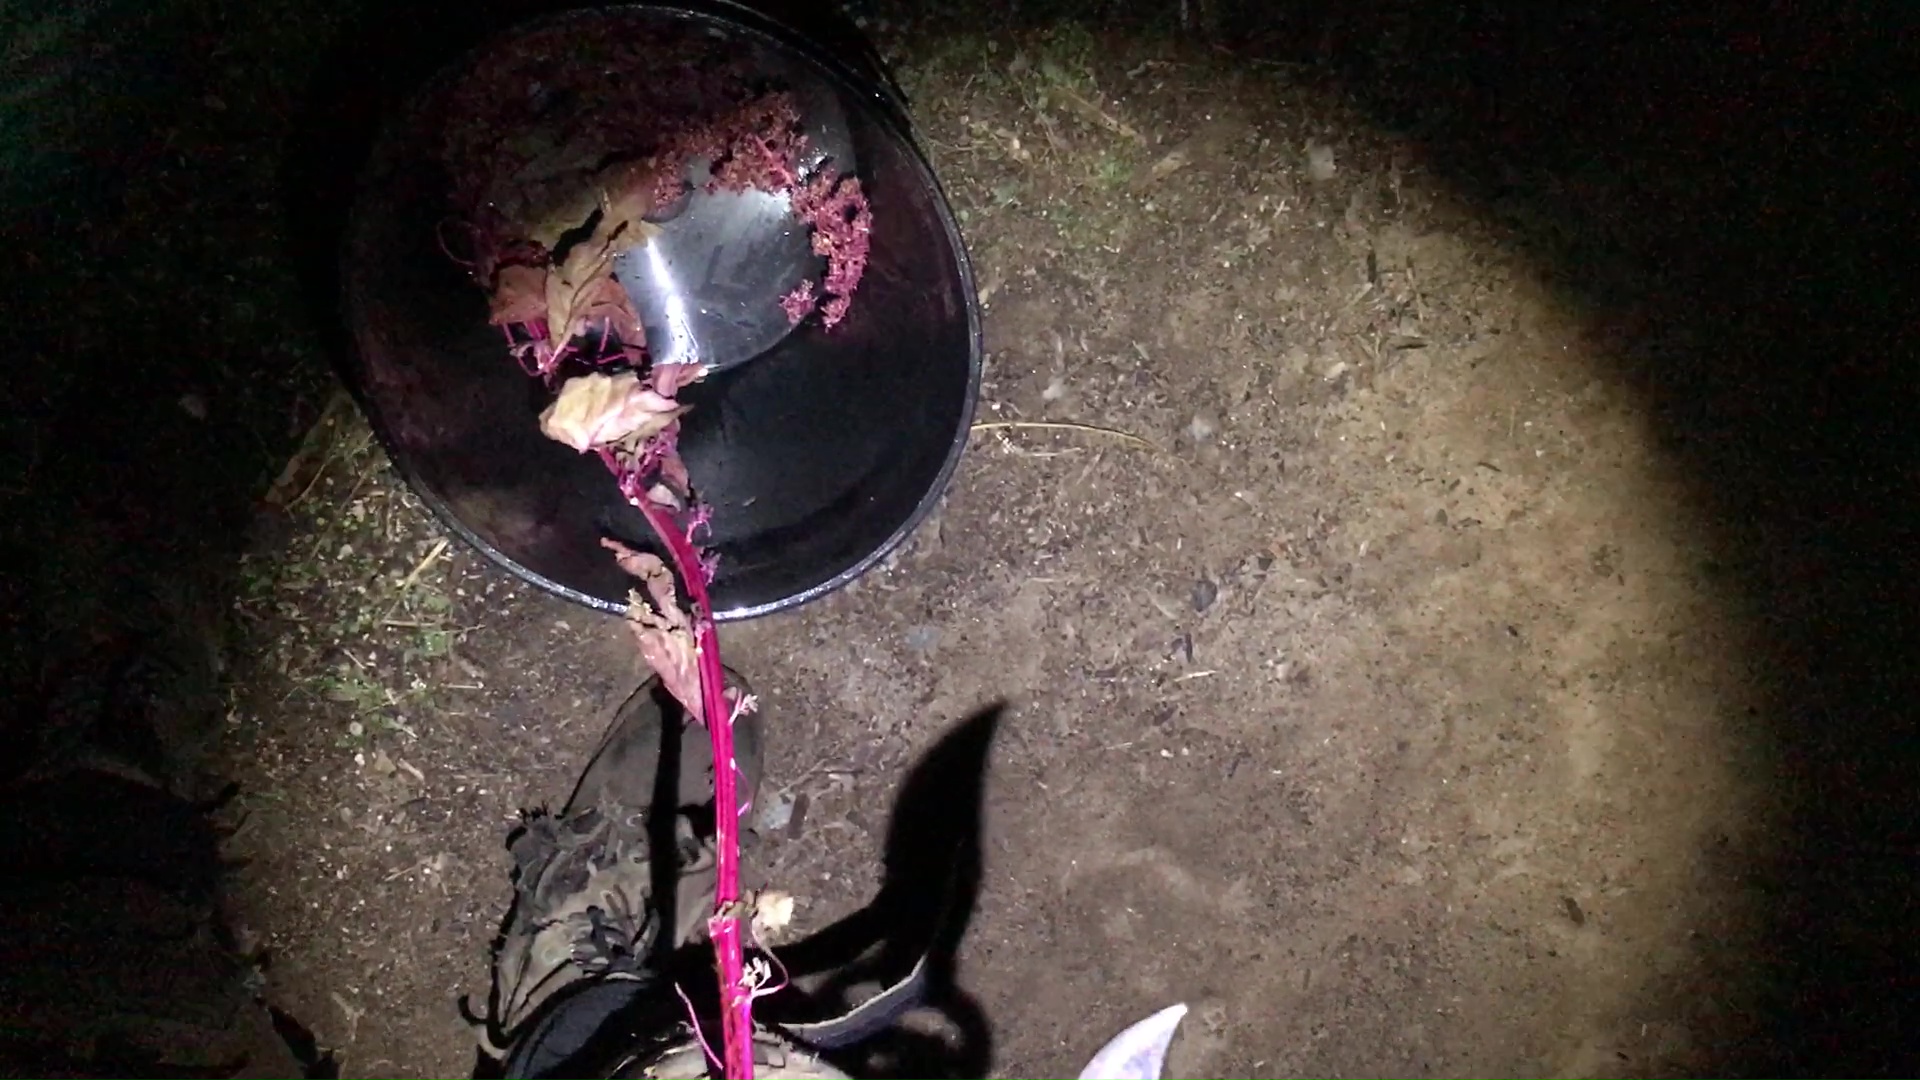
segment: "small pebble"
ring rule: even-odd
[[[1574,926],[1585,926],[1587,919],[1586,914],[1576,899],[1570,896],[1565,896],[1562,902],[1565,915]]]
[[[1187,428],[1187,433],[1194,442],[1204,442],[1211,438],[1217,431],[1217,425],[1211,418],[1203,414],[1195,414]]]
[[[1203,578],[1195,581],[1192,587],[1190,597],[1193,608],[1197,612],[1205,612],[1216,602],[1219,592],[1218,586],[1210,580]]]
[[[787,839],[795,839],[800,835],[810,804],[809,796],[804,791],[794,797],[791,819],[787,825],[785,834]]]
[[[1324,182],[1330,180],[1336,175],[1337,169],[1334,150],[1329,144],[1309,143],[1306,149],[1308,178],[1315,182]]]
[[[789,793],[777,792],[761,802],[756,817],[756,826],[761,833],[772,833],[785,829],[791,820],[794,812],[794,799]]]
[[[909,649],[919,652],[929,652],[938,646],[942,635],[939,627],[922,624],[913,626],[906,631],[905,642]]]
[[[1190,666],[1194,661],[1194,645],[1190,634],[1183,634],[1169,642],[1169,659],[1182,660]]]

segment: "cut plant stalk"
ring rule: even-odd
[[[787,197],[790,212],[807,230],[822,271],[777,300],[792,325],[815,317],[828,330],[843,319],[866,268],[872,219],[861,181],[824,159],[802,168],[810,151],[792,94],[765,88],[695,35],[637,43],[620,37],[576,41],[562,27],[520,39],[519,47],[451,89],[446,103],[452,117],[443,150],[455,217],[440,229],[441,246],[489,295],[489,321],[502,329],[509,355],[559,394],[540,418],[544,434],[581,452],[596,452],[665,547],[672,572],[657,559],[604,541],[641,587],[630,595],[629,621],[643,656],[686,710],[707,728],[715,764],[717,889],[710,927],[721,991],[723,1057],[715,1063],[726,1077],[752,1078],[752,1001],[761,988],[745,966],[734,720],[754,706],[749,697],[729,701],[709,591],[715,563],[693,538],[707,522],[677,451],[680,387],[705,374],[697,365],[653,362],[633,300],[616,271],[617,256],[644,246],[664,228],[652,218],[700,192],[757,190]],[[677,56],[681,78],[607,80],[607,70],[666,70]],[[550,58],[580,46],[596,53],[593,63],[555,66]],[[558,94],[571,101],[568,124],[560,125],[541,109]],[[703,188],[690,179],[694,161],[709,169]],[[680,606],[674,581],[684,590],[691,617]]]
[[[691,608],[700,687],[700,715],[709,735],[715,769],[717,876],[715,912],[707,924],[714,948],[721,995],[725,1077],[749,1080],[753,1077],[751,1008],[755,989],[745,976],[739,877],[739,820],[743,809],[738,804],[736,764],[732,731],[734,719],[753,705],[745,697],[735,704],[727,701],[717,633],[708,591],[711,570],[670,510],[656,504],[645,491],[628,491],[629,501],[640,510],[666,547],[678,577],[686,587]]]

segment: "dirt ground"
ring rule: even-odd
[[[994,1075],[1065,1075],[1123,1025],[1175,1000],[1194,1006],[1174,1053],[1173,1075],[1652,1075],[1688,1071],[1749,1034],[1731,974],[1759,925],[1743,876],[1775,826],[1744,721],[1756,704],[1746,619],[1721,589],[1723,559],[1619,367],[1619,328],[1565,299],[1495,221],[1436,182],[1417,145],[1376,130],[1287,65],[1257,65],[1170,37],[1104,36],[1070,22],[1045,30],[931,34],[879,24],[965,230],[985,304],[989,356],[979,432],[941,511],[879,572],[803,610],[725,629],[729,658],[768,700],[774,801],[797,809],[751,851],[764,879],[797,894],[803,932],[860,908],[876,889],[892,799],[912,763],[965,718],[1004,702],[985,791],[982,881],[957,971],[992,1025]],[[313,1028],[351,1075],[457,1076],[474,1060],[456,999],[486,993],[486,948],[509,898],[503,837],[519,808],[558,799],[641,671],[619,623],[537,594],[444,535],[396,479],[355,413],[334,409],[289,471],[288,510],[249,558],[224,771],[239,781],[236,903],[252,941],[270,950],[267,997]]]

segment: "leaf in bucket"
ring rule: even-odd
[[[645,243],[657,229],[642,219],[654,209],[660,169],[655,160],[649,159],[617,163],[606,168],[596,178],[598,205],[610,233],[618,233],[615,243],[616,253]]]
[[[506,326],[531,323],[547,316],[548,310],[546,295],[548,271],[545,267],[516,264],[500,266],[495,276],[490,299],[490,322],[495,325]]]
[[[661,432],[685,411],[685,407],[657,392],[632,371],[612,375],[592,373],[567,379],[555,401],[540,415],[541,429],[546,436],[582,452],[622,444],[634,446]]]
[[[554,192],[528,193],[525,197],[527,208],[521,213],[528,221],[528,236],[550,251],[558,245],[566,234],[583,227],[600,204],[585,173],[576,173],[550,182]]]
[[[679,604],[673,575],[656,555],[633,550],[616,540],[602,539],[602,546],[613,552],[621,569],[639,580],[644,590],[630,591],[627,621],[643,659],[661,679],[663,686],[698,721],[704,714],[698,669],[697,650],[690,622]]]
[[[599,325],[627,343],[638,343],[639,324],[622,287],[613,275],[613,253],[597,230],[594,235],[574,245],[563,262],[549,273],[546,283],[547,318],[550,335],[556,342],[566,343]]]
[[[672,364],[656,363],[651,372],[651,379],[654,386],[661,394],[674,398],[680,389],[703,379],[709,370],[705,365],[686,363]]]
[[[569,249],[564,260],[547,275],[546,298],[549,335],[557,342],[566,343],[587,332],[607,330],[624,345],[636,348],[644,343],[644,332],[624,288],[614,276],[614,258],[625,250],[640,246],[658,232],[657,227],[637,219],[616,221],[604,213],[592,234]]]
[[[496,174],[488,200],[513,220],[523,224],[527,235],[551,251],[565,234],[586,224],[599,203],[590,181],[601,151],[591,140],[579,137],[580,133],[543,125],[508,136],[500,145],[520,166]]]

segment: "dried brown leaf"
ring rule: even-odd
[[[622,571],[643,581],[653,572],[654,568],[665,569],[664,562],[655,555],[637,550],[616,539],[602,538],[600,543],[603,548],[614,554],[616,563]]]
[[[702,380],[709,370],[706,366],[698,364],[656,364],[652,370],[652,383],[658,391],[666,396],[675,397],[683,387]]]
[[[623,286],[614,277],[614,258],[623,251],[643,243],[659,230],[643,221],[615,222],[603,218],[590,236],[572,246],[563,262],[547,276],[546,295],[549,335],[555,342],[567,342],[595,328],[610,330],[624,345],[637,346],[644,342],[644,332]]]
[[[576,174],[552,181],[555,193],[528,192],[525,196],[528,235],[548,250],[556,248],[565,235],[585,226],[599,207],[599,200],[586,174]]]
[[[575,138],[574,134],[541,126],[506,139],[502,149],[522,162],[517,168],[500,173],[490,190],[490,202],[512,220],[522,223],[528,236],[551,251],[565,234],[585,225],[599,204],[594,178],[600,152],[588,141]]]
[[[667,629],[686,629],[690,627],[689,620],[679,606],[674,578],[662,559],[651,553],[636,550],[615,539],[603,538],[600,544],[615,555],[616,561],[622,570],[640,581],[652,606],[651,613]]]
[[[512,264],[501,267],[496,274],[490,298],[490,323],[503,326],[528,323],[546,317],[548,310],[546,291],[548,272],[545,267]]]
[[[680,606],[673,577],[662,560],[652,554],[636,551],[615,540],[603,539],[601,544],[613,553],[622,569],[640,580],[643,589],[630,592],[627,623],[643,659],[661,680],[664,687],[696,720],[704,717],[699,677],[697,647],[688,618]]]
[[[781,937],[792,923],[796,904],[794,896],[784,890],[764,889],[755,894],[752,927],[756,940],[765,944],[773,943]]]
[[[691,631],[669,629],[655,623],[644,599],[636,592],[630,596],[628,624],[642,658],[659,677],[664,687],[695,720],[704,720],[704,715],[697,661],[697,648]]]
[[[654,209],[654,192],[658,184],[659,166],[652,158],[636,161],[617,163],[606,168],[596,177],[596,193],[603,220],[617,230],[623,223],[626,227],[620,235],[625,247],[637,246],[645,242],[653,232],[653,227],[642,220]]]
[[[592,373],[567,379],[555,401],[540,415],[542,433],[581,452],[614,445],[633,446],[665,429],[686,410],[684,406],[657,392],[632,371],[611,375]]]

